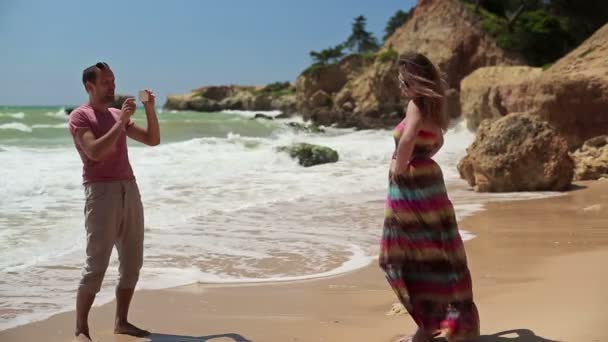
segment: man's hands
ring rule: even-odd
[[[152,90],[148,89],[143,90],[148,94],[148,101],[144,102],[142,102],[144,106],[144,108],[155,108],[155,102],[156,98],[155,94]]]
[[[121,113],[119,118],[125,126],[129,123],[131,116],[135,113],[136,107],[135,99],[133,98],[129,98],[124,101],[124,102],[122,106]]]

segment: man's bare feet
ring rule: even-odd
[[[150,335],[150,332],[146,330],[141,329],[133,325],[128,322],[118,323],[118,321],[115,325],[114,333],[117,334],[123,334],[132,336],[137,337],[144,337]]]
[[[92,342],[92,341],[87,331],[86,335],[85,333],[77,333],[74,340],[76,342]]]
[[[88,324],[78,324],[76,325],[75,336],[75,341],[84,341],[89,342],[87,341],[92,341],[89,331]]]

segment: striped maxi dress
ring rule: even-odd
[[[431,151],[437,146],[439,137],[431,132],[419,131],[415,144],[412,158],[407,170],[390,181],[385,210],[385,217],[379,259],[380,264],[390,285],[419,328],[431,335],[444,333],[456,341],[472,339],[479,335],[479,319],[477,309],[473,301],[471,276],[467,264],[466,256],[452,204],[448,197],[441,168],[430,156]],[[393,130],[396,147],[404,130],[404,120]]]

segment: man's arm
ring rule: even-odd
[[[160,131],[159,124],[155,108],[155,95],[152,91],[145,89],[148,94],[148,101],[143,103],[147,119],[147,127],[143,128],[133,123],[127,127],[127,135],[131,138],[144,144],[151,146],[155,146],[160,144]]]
[[[86,118],[80,113],[74,113],[75,116],[70,118],[70,126],[76,142],[88,157],[93,160],[97,161],[101,160],[114,149],[115,144],[120,134],[126,130],[126,125],[129,121],[135,110],[135,104],[134,99],[127,99],[123,104],[119,118],[109,131],[97,139],[91,130]]]
[[[116,141],[125,128],[124,129],[125,124],[119,119],[109,131],[100,138],[96,139],[92,131],[86,128],[80,128],[75,131],[75,138],[76,142],[82,149],[89,159],[96,161],[100,161],[113,150]]]

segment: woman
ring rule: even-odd
[[[448,198],[440,166],[431,158],[443,145],[443,133],[450,123],[446,112],[442,80],[436,67],[423,54],[409,54],[400,57],[398,63],[398,75],[400,88],[403,96],[412,100],[407,104],[406,117],[394,130],[396,147],[391,164],[389,176],[390,180],[379,261],[388,281],[398,297],[418,326],[416,334],[399,341],[425,342],[442,333],[452,342],[472,340],[479,335],[479,322],[477,309],[473,301],[471,277],[467,265],[465,250],[459,233],[452,203]]]

